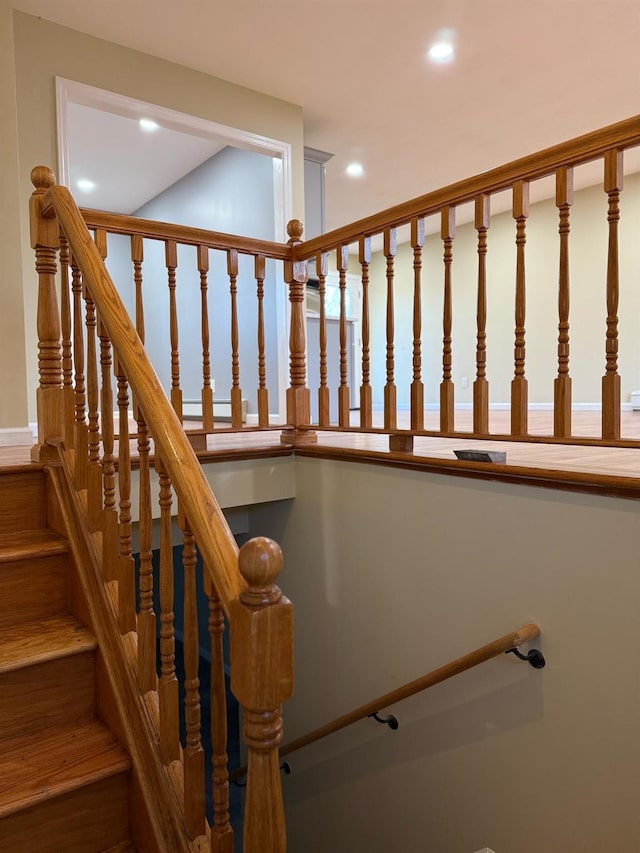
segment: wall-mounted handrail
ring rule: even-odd
[[[280,750],[281,758],[361,720],[369,717],[382,710],[482,663],[520,646],[540,635],[540,629],[535,623],[527,623],[519,629],[503,636],[456,659],[394,690],[382,695],[323,725],[283,745]],[[242,766],[230,775],[231,781],[242,777],[247,769]]]

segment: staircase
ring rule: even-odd
[[[131,853],[129,804],[131,759],[100,717],[102,703],[109,700],[96,690],[97,643],[91,631],[81,622],[83,607],[67,542],[48,527],[49,512],[46,471],[38,466],[0,470],[0,853],[16,853],[27,850],[31,853],[117,853]]]

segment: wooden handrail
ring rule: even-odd
[[[541,630],[536,624],[528,623],[516,631],[503,636],[394,690],[380,696],[375,699],[284,745],[280,750],[280,757],[290,754],[371,715],[478,665],[539,636]],[[242,777],[246,771],[246,767],[241,767],[230,775],[231,780]]]
[[[330,249],[355,242],[361,237],[380,233],[386,228],[392,228],[407,223],[414,217],[422,217],[439,212],[445,205],[454,206],[470,202],[483,193],[490,194],[510,188],[516,180],[535,180],[551,174],[558,168],[575,166],[593,160],[608,150],[623,149],[640,144],[640,115],[625,120],[564,142],[467,179],[459,181],[385,210],[297,245],[294,250],[296,260],[305,260]]]
[[[88,228],[102,229],[110,233],[127,235],[134,234],[144,238],[162,240],[172,240],[179,244],[198,246],[224,250],[234,249],[241,253],[252,255],[263,255],[270,258],[282,260],[290,259],[291,252],[288,244],[234,235],[181,225],[154,221],[132,216],[83,208],[80,212]]]
[[[68,189],[55,184],[55,179],[50,170],[41,170],[38,178],[39,186],[46,191],[42,197],[41,208],[43,217],[56,217],[64,230],[74,257],[130,384],[137,403],[143,411],[166,469],[170,476],[182,506],[196,536],[205,564],[214,574],[213,580],[227,614],[231,603],[246,586],[239,571],[237,561],[238,548],[221,510],[208,484],[201,467],[176,415],[166,399],[166,395],[104,264],[102,258]]]

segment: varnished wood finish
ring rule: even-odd
[[[339,326],[339,339],[340,343],[339,364],[340,382],[338,390],[338,421],[340,426],[347,426],[349,422],[350,396],[348,382],[347,349],[346,288],[346,277],[348,265],[348,246],[342,246],[337,250],[336,265],[338,272],[340,301]]]
[[[156,688],[156,617],[153,605],[152,522],[150,486],[150,452],[149,431],[144,419],[139,412],[138,421],[138,436],[137,443],[139,462],[139,573],[138,581],[139,591],[138,636],[138,675],[140,691],[144,693]]]
[[[527,418],[528,412],[528,382],[525,375],[525,321],[526,315],[525,266],[526,220],[529,214],[529,184],[525,181],[516,181],[513,190],[513,217],[516,222],[516,272],[515,307],[514,378],[511,384],[511,431],[513,435],[526,435],[528,430]]]
[[[606,152],[604,162],[605,171],[604,182],[604,189],[608,197],[608,214],[609,232],[607,262],[606,301],[607,308],[606,333],[606,372],[602,379],[602,439],[614,439],[620,437],[620,377],[618,373],[618,313],[619,291],[619,264],[618,225],[620,217],[619,201],[623,183],[623,155],[621,150],[614,149]]]
[[[328,257],[326,253],[317,256],[316,263],[319,285],[319,372],[320,382],[318,392],[318,423],[322,426],[330,425],[330,394],[327,382],[327,337],[326,314],[326,278],[328,270]]]
[[[168,239],[165,243],[165,261],[169,292],[169,323],[171,354],[171,403],[180,421],[182,421],[182,393],[180,379],[179,334],[176,293],[176,271],[178,263],[176,242]]]
[[[242,394],[239,381],[239,344],[237,296],[238,254],[236,250],[228,250],[227,255],[227,272],[229,277],[230,287],[231,311],[231,364],[232,386],[230,391],[231,403],[231,413],[232,427],[239,428],[242,424]]]
[[[414,286],[413,295],[413,356],[412,360],[413,372],[410,394],[411,426],[412,430],[422,430],[424,422],[424,388],[421,375],[422,367],[421,336],[422,328],[421,282],[422,260],[422,253],[425,236],[425,220],[420,218],[411,220],[411,244],[413,251]]]
[[[60,306],[62,345],[61,355],[62,359],[63,405],[63,437],[68,448],[73,449],[75,442],[74,415],[73,364],[71,300],[70,257],[68,242],[64,234],[60,233],[59,241],[60,245]]]
[[[455,208],[446,205],[441,212],[441,238],[443,242],[444,284],[443,313],[443,353],[442,358],[443,376],[440,388],[440,429],[444,432],[454,430],[454,385],[451,378],[452,368],[452,285],[451,281],[453,256],[453,240],[455,236]]]
[[[570,341],[569,330],[570,289],[569,260],[570,208],[573,202],[573,169],[563,168],[556,171],[556,205],[559,210],[559,229],[560,245],[558,301],[558,375],[554,382],[554,435],[565,437],[571,435],[571,405],[572,401],[571,380],[569,373]]]
[[[396,429],[397,415],[397,391],[394,379],[395,373],[394,342],[395,333],[394,326],[395,319],[394,312],[394,260],[397,249],[397,238],[395,229],[385,229],[383,237],[383,252],[386,259],[386,279],[387,283],[386,298],[386,380],[384,388],[384,425],[386,429],[392,430]]]
[[[115,492],[116,488],[115,475],[114,441],[112,373],[112,356],[110,343],[102,322],[99,326],[101,375],[101,410],[100,417],[102,441],[103,507],[100,520],[100,527],[103,537],[103,554],[105,577],[109,580],[117,579],[119,572],[118,545],[118,515],[116,507]]]
[[[143,293],[143,279],[142,266],[144,258],[144,249],[142,236],[135,233],[131,235],[131,258],[134,270],[135,300],[135,319],[137,332],[142,342],[145,340],[144,308]]]
[[[131,475],[131,466],[129,432],[129,390],[126,378],[119,363],[116,358],[116,374],[118,386],[119,431],[118,452],[119,525],[118,535],[119,547],[118,582],[118,613],[120,629],[123,634],[135,630],[136,624],[135,601],[135,568],[132,553]]]
[[[280,754],[284,756],[325,737],[371,715],[450,678],[502,654],[509,649],[517,647],[539,636],[540,630],[536,624],[526,624],[521,628],[475,650],[363,705],[281,747]]]
[[[257,393],[258,415],[258,426],[265,427],[269,425],[269,411],[268,392],[266,380],[265,338],[264,319],[264,283],[266,266],[264,255],[257,255],[254,260],[254,274],[256,279],[258,312],[257,324],[258,346],[258,388]]]
[[[87,485],[88,507],[90,522],[94,530],[99,529],[103,504],[102,499],[102,470],[100,462],[99,392],[97,362],[97,321],[95,304],[89,292],[85,291],[86,320],[87,336],[87,391],[88,413],[88,452]]]
[[[490,199],[488,195],[482,194],[475,199],[475,227],[478,233],[478,244],[477,248],[478,258],[477,313],[476,366],[476,378],[473,385],[473,430],[477,433],[489,433],[489,392],[488,381],[486,377],[486,332],[487,312],[486,277],[487,233],[490,223]]]
[[[369,305],[369,267],[371,260],[371,240],[367,237],[361,237],[359,241],[359,260],[361,267],[362,295],[362,322],[361,327],[362,349],[362,383],[360,389],[360,425],[364,430],[372,425],[372,390],[370,382],[370,328]]]
[[[239,566],[248,586],[231,606],[231,688],[243,709],[243,738],[248,750],[248,766],[243,840],[245,853],[283,853],[287,849],[278,753],[278,746],[282,737],[281,706],[293,693],[293,607],[274,583],[282,565],[281,549],[271,540],[259,538],[250,540],[240,549]]]
[[[202,368],[203,382],[201,394],[203,428],[206,432],[214,429],[213,396],[211,381],[210,340],[208,304],[208,289],[209,249],[203,245],[197,245],[197,260],[200,279],[201,303]]]
[[[74,425],[74,445],[76,452],[76,459],[74,473],[77,486],[81,490],[87,488],[88,474],[87,470],[88,462],[88,432],[86,418],[86,389],[84,372],[85,367],[84,327],[81,272],[72,254],[71,258],[73,305],[73,347],[74,369],[74,402],[75,406]]]

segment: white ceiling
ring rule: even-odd
[[[327,165],[327,225],[330,229],[436,188],[640,112],[640,0],[530,0],[526,5],[508,0],[300,0],[235,0],[225,3],[206,0],[109,0],[108,4],[72,0],[14,0],[17,8],[84,32],[165,58],[303,106],[306,145],[335,154]],[[436,66],[425,61],[425,50],[443,28],[453,32],[457,58],[448,65]],[[364,178],[348,179],[343,168],[355,158],[364,164]]]

